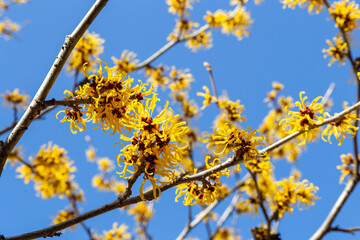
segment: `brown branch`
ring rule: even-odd
[[[205,67],[209,73],[210,80],[214,94],[216,99],[216,103],[220,111],[221,111],[221,109],[219,103],[219,98],[216,90],[215,83],[214,79],[211,65],[207,62],[204,62],[204,65]]]
[[[91,99],[85,99],[67,100],[58,100],[53,99],[45,101],[41,104],[42,109],[45,109],[52,106],[63,106],[72,107],[72,108],[76,107],[81,104],[91,103]]]
[[[341,194],[332,208],[330,212],[322,224],[319,228],[313,235],[310,239],[311,240],[318,240],[323,238],[327,233],[331,231],[331,225],[339,212],[354,189],[357,183],[358,183],[358,179],[353,179],[350,180],[350,181],[346,186],[342,193]]]
[[[339,232],[349,233],[353,235],[354,235],[356,231],[360,231],[360,227],[351,228],[347,228],[343,229],[345,228],[333,227],[335,228],[331,228],[330,231],[334,231]]]
[[[81,37],[85,32],[89,26],[100,12],[109,0],[97,0],[76,28],[72,33],[73,34],[67,36],[63,45],[51,68],[48,73],[38,91],[20,120],[5,141],[2,148],[0,150],[0,176],[8,156],[12,150],[16,145],[37,115],[38,115],[42,103],[46,98],[48,94],[59,74],[71,52]]]
[[[265,200],[264,200],[262,192],[261,192],[257,182],[256,176],[257,175],[249,170],[251,176],[254,182],[255,187],[257,194],[257,201],[262,211],[266,221],[267,225],[267,235],[270,240],[271,232],[271,221],[272,221],[267,212],[267,210],[264,204]]]

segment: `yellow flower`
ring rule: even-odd
[[[323,98],[320,96],[314,99],[308,107],[304,101],[308,98],[301,96],[306,92],[300,92],[299,97],[300,95],[300,101],[298,101],[294,104],[299,108],[299,112],[289,111],[286,107],[285,109],[288,114],[291,115],[289,118],[282,119],[279,123],[288,135],[289,134],[299,131],[306,131],[298,137],[298,141],[301,146],[306,143],[310,143],[316,135],[317,131],[312,127],[322,123],[324,118],[315,115],[323,113],[323,107],[322,103],[317,103],[318,100]]]
[[[192,4],[193,0],[167,0],[166,2],[169,6],[169,12],[180,17],[181,17],[188,15],[188,13],[187,9],[192,9],[191,2]]]
[[[197,95],[200,96],[204,97],[203,106],[200,108],[203,109],[207,106],[209,106],[214,99],[217,99],[215,98],[211,95],[209,90],[208,87],[204,86],[203,85],[203,90],[205,90],[205,93],[198,92]]]
[[[189,205],[193,205],[197,204],[204,205],[204,204],[208,205],[214,202],[219,196],[224,197],[224,190],[225,189],[221,188],[222,184],[218,178],[225,175],[229,177],[230,171],[231,170],[225,169],[221,171],[214,173],[209,176],[204,178],[201,182],[193,181],[188,183],[184,183],[177,186],[176,192],[176,196],[175,201],[178,202],[178,198],[184,196],[183,204],[186,206]],[[220,164],[222,162],[218,158],[214,158],[210,163],[211,157],[207,155],[205,162],[206,169],[212,168]],[[197,170],[196,168],[193,173],[196,174]]]
[[[0,22],[0,36],[2,36],[6,39],[10,39],[14,34],[20,30],[20,26],[16,23],[13,22],[8,19],[3,20],[5,21]],[[1,10],[1,6],[0,4],[0,8]],[[2,7],[4,7],[3,5]]]
[[[209,149],[214,149],[214,154],[224,156],[228,154],[230,150],[241,156],[244,161],[246,161],[260,157],[262,157],[256,147],[260,145],[264,145],[263,141],[264,139],[262,135],[256,136],[260,132],[257,130],[253,130],[249,127],[244,130],[240,130],[235,127],[230,127],[226,124],[215,130],[214,134],[208,134],[209,139],[202,139],[203,142],[208,142],[207,147]]]
[[[153,117],[153,112],[156,106],[157,98],[153,94],[153,98],[148,100],[145,105],[137,105],[135,119],[127,125],[135,131],[132,138],[121,136],[123,140],[132,142],[120,150],[122,153],[117,156],[119,166],[122,161],[125,165],[122,171],[117,173],[122,177],[128,178],[127,173],[132,174],[140,169],[144,174],[144,179],[140,187],[140,196],[144,199],[143,192],[144,184],[149,180],[153,186],[153,193],[155,198],[159,197],[160,191],[159,183],[161,184],[172,180],[174,176],[174,171],[182,161],[182,157],[188,146],[188,143],[185,138],[188,129],[183,122],[178,121],[179,115],[174,115],[167,102],[164,108],[157,116]],[[161,181],[156,175],[169,179]],[[129,169],[130,166],[134,169]]]
[[[236,100],[235,102],[230,100],[225,96],[218,98],[218,103],[219,107],[222,112],[222,115],[224,115],[225,121],[229,123],[229,124],[236,123],[241,123],[242,121],[246,121],[245,117],[241,115],[243,111],[244,107],[245,106],[240,104],[240,100]],[[215,126],[219,126],[218,124]]]
[[[169,88],[174,92],[183,91],[181,90],[189,89],[190,87],[190,83],[194,81],[194,79],[191,73],[188,73],[189,70],[188,69],[182,70],[178,70],[173,66],[169,74],[170,81],[173,82],[169,84]]]
[[[53,223],[56,224],[60,223],[73,218],[78,215],[78,212],[76,210],[72,210],[72,209],[67,208],[64,210],[59,211],[59,212],[57,216],[53,218]],[[72,231],[73,230],[76,229],[76,225],[71,226]]]
[[[193,32],[194,32],[194,28],[198,27],[199,25],[198,23],[194,22],[184,19],[179,19],[181,20],[176,20],[176,23],[175,28],[171,34],[166,38],[170,41],[180,37],[186,39],[188,39],[190,34]]]
[[[108,172],[112,171],[115,167],[113,163],[113,161],[108,158],[102,158],[97,161],[98,167],[99,170],[103,172]]]
[[[232,17],[226,21],[222,24],[222,32],[227,34],[231,33],[237,37],[239,41],[240,40],[245,36],[246,38],[250,34],[248,30],[250,27],[253,21],[250,17],[250,13],[245,11],[247,10],[243,7],[239,7],[236,11],[233,17]]]
[[[339,181],[339,182],[341,185],[346,177],[348,181],[352,177],[354,168],[355,160],[352,154],[350,153],[346,154],[342,154],[340,157],[342,162],[342,165],[338,165],[337,168],[337,169],[341,170],[341,175]]]
[[[186,45],[189,48],[194,52],[195,52],[202,47],[208,49],[212,47],[212,41],[211,32],[208,32],[202,31],[194,37],[191,38],[187,40]]]
[[[95,239],[100,240],[122,240],[131,239],[131,234],[127,232],[128,226],[124,224],[123,224],[119,226],[117,222],[115,222],[112,227],[113,227],[112,229],[107,231],[103,231],[103,234],[99,236],[96,234],[94,235]]]
[[[308,12],[310,13],[314,11],[317,14],[322,11],[324,6],[324,2],[321,0],[281,0],[281,2],[283,5],[284,10],[286,7],[294,9],[297,6],[304,8],[308,7]]]
[[[147,204],[144,202],[139,202],[139,203],[133,206],[128,209],[128,213],[134,217],[138,224],[148,224],[149,220],[153,217],[153,210],[152,206],[149,205],[151,204]]]
[[[220,28],[227,20],[229,18],[228,13],[227,13],[224,11],[219,9],[215,13],[211,13],[210,11],[205,12],[208,14],[205,17],[204,15],[204,20],[207,21],[211,28],[212,27]]]
[[[147,88],[148,84],[144,84],[139,80],[137,85],[132,86],[134,79],[121,74],[114,74],[110,68],[105,64],[104,72],[100,59],[100,63],[98,72],[87,77],[91,81],[83,85],[74,94],[69,91],[64,92],[68,94],[67,99],[71,99],[75,101],[80,101],[82,102],[71,110],[68,108],[58,113],[64,112],[65,116],[60,122],[70,121],[70,128],[73,133],[78,131],[86,130],[86,122],[92,122],[98,124],[95,129],[101,128],[104,132],[110,129],[114,135],[116,131],[122,135],[125,129],[128,135],[131,131],[130,122],[134,120],[138,106],[143,104],[147,100],[149,95],[153,95],[152,88]]]
[[[358,28],[358,24],[357,22],[360,18],[360,14],[359,5],[354,1],[344,0],[340,0],[342,1],[337,1],[333,3],[329,9],[329,12],[331,16],[335,21],[336,23],[336,27],[342,28],[344,31],[349,32],[353,32],[353,30]]]
[[[105,179],[103,175],[95,175],[92,179],[92,185],[93,187],[99,189],[97,190],[107,191],[111,191],[112,189],[112,181],[108,180],[110,179]]]
[[[163,91],[164,89],[165,91],[165,87],[168,83],[169,82],[169,78],[165,75],[165,69],[162,65],[158,66],[160,67],[154,68],[147,66],[145,70],[145,75],[150,77],[147,80],[147,82],[151,83],[154,88],[156,92],[159,85],[160,86],[161,86]]]
[[[136,66],[139,61],[140,60],[134,59],[136,58],[136,54],[130,51],[126,50],[124,50],[121,55],[120,59],[118,59],[114,57],[111,58],[113,61],[115,65],[112,70],[119,74],[128,73],[129,73],[135,70],[136,68]]]
[[[86,153],[86,156],[89,161],[95,161],[96,157],[97,157],[96,154],[96,149],[93,147],[89,147],[89,149],[87,149],[85,153]]]
[[[21,94],[19,93],[19,89],[14,89],[14,91],[12,92],[6,91],[6,94],[0,94],[4,99],[4,105],[8,105],[8,107],[13,108],[14,108],[17,110],[18,110],[18,106],[23,107],[21,108],[26,109],[29,102],[28,100],[30,96],[25,94]]]
[[[228,34],[232,33],[234,35],[240,40],[245,36],[247,37],[250,34],[248,30],[250,27],[253,21],[250,17],[250,13],[246,12],[245,8],[241,6],[236,9],[235,13],[230,12],[226,12],[222,10],[217,10],[214,14],[207,10],[207,15],[203,18],[209,23],[210,27],[221,28],[223,33]]]
[[[82,118],[83,114],[79,109],[73,109],[67,108],[64,110],[59,111],[56,115],[57,120],[60,113],[65,113],[65,115],[63,119],[59,121],[62,123],[68,121],[70,122],[70,129],[73,134],[76,134],[78,130],[79,132],[86,130],[86,121]],[[81,126],[78,125],[80,124]]]
[[[24,178],[25,183],[28,183],[30,179],[34,181],[35,185],[35,190],[45,199],[58,195],[61,199],[64,196],[71,196],[77,189],[77,185],[73,181],[74,176],[72,173],[76,171],[76,167],[72,166],[73,162],[68,159],[66,150],[55,145],[54,146],[50,141],[47,146],[43,145],[38,153],[35,157],[30,157],[31,168],[26,165],[19,166],[16,171],[20,173],[19,178]]]
[[[341,145],[344,139],[344,137],[349,138],[353,138],[356,134],[358,127],[355,127],[354,125],[356,121],[360,120],[355,113],[348,113],[339,120],[338,121],[329,123],[323,132],[321,136],[324,141],[327,142],[324,136],[328,136],[328,140],[330,144],[332,144],[331,143],[330,139],[333,134],[339,142],[338,146],[339,145]],[[324,113],[324,117],[330,117],[329,113]],[[344,104],[344,111],[347,107],[346,104],[345,106]],[[334,116],[338,115],[337,114],[336,112]]]
[[[117,195],[124,193],[126,189],[126,185],[125,183],[120,181],[115,181],[114,179],[112,186],[112,191]]]
[[[234,233],[233,234],[233,230],[229,228],[228,228],[223,227],[218,230],[213,238],[215,240],[239,240],[241,239],[240,236]]]
[[[278,213],[279,218],[282,218],[285,212],[292,212],[295,205],[297,203],[307,207],[314,204],[314,200],[319,199],[315,195],[318,189],[311,182],[310,185],[306,179],[301,182],[293,182],[294,178],[292,175],[289,179],[285,179],[277,183],[278,189],[275,194],[273,200],[273,204],[272,202],[271,208]]]
[[[348,47],[346,42],[343,42],[343,41],[342,37],[338,36],[333,38],[334,45],[332,44],[330,40],[328,40],[326,41],[329,46],[329,49],[323,49],[323,53],[325,53],[324,57],[328,57],[326,56],[332,57],[328,65],[331,66],[334,61],[337,60],[339,61],[339,64],[345,64],[345,58],[348,53]]]
[[[85,63],[87,63],[87,70],[93,71],[93,67],[96,63],[96,60],[103,51],[103,47],[104,39],[100,38],[98,34],[86,32],[80,39],[71,54],[69,60],[67,70],[70,71],[74,70],[77,72],[81,72]]]
[[[250,229],[250,230],[255,240],[263,240],[280,239],[280,234],[275,232],[272,230],[270,230],[270,237],[268,233],[267,226],[263,224],[259,227],[257,227]]]

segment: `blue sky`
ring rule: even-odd
[[[283,10],[280,2],[267,0],[259,6],[250,3],[247,8],[254,20],[249,37],[239,41],[233,36],[224,35],[219,31],[213,31],[213,48],[192,53],[182,42],[155,61],[155,65],[162,63],[182,69],[188,68],[195,78],[190,95],[201,106],[202,98],[196,96],[196,92],[201,91],[204,84],[210,87],[207,70],[202,66],[205,60],[212,65],[218,93],[226,90],[231,100],[240,99],[245,106],[245,114],[248,120],[242,125],[257,128],[270,108],[262,101],[271,88],[271,81],[278,81],[286,85],[281,94],[292,96],[296,101],[301,90],[311,99],[324,94],[331,82],[337,84],[331,97],[334,103],[331,113],[341,111],[342,101],[348,101],[350,105],[356,101],[356,86],[348,81],[352,78],[349,65],[328,67],[328,59],[324,59],[322,49],[327,48],[326,39],[332,38],[337,32],[332,21],[328,21],[329,15],[325,12],[318,15],[309,15],[305,9]],[[18,88],[33,96],[49,70],[67,34],[71,33],[93,2],[88,0],[70,1],[34,0],[28,4],[20,6],[12,6],[5,16],[24,25],[17,38],[7,41],[0,39],[0,93]],[[105,39],[104,50],[101,60],[111,63],[111,55],[119,58],[123,50],[127,49],[138,54],[138,59],[143,60],[163,46],[175,23],[175,17],[169,13],[165,1],[134,0],[130,1],[110,1],[89,29]],[[320,225],[344,187],[338,184],[340,174],[336,167],[340,162],[340,154],[352,152],[352,140],[345,140],[341,147],[319,141],[308,145],[297,163],[304,177],[320,188],[318,194],[321,198],[308,210],[300,211],[296,209],[292,215],[286,215],[280,224],[279,230],[283,239],[308,239]],[[106,135],[101,131],[91,131],[74,135],[70,132],[68,124],[61,124],[55,117],[54,111],[43,120],[34,122],[21,140],[26,158],[37,153],[41,145],[51,141],[66,149],[70,158],[74,160],[78,170],[76,180],[85,192],[86,202],[80,206],[84,212],[113,200],[115,196],[110,193],[101,193],[91,187],[91,178],[97,172],[96,165],[86,161],[84,152],[87,147],[84,136],[90,134],[100,156],[107,156],[113,159],[120,150],[112,145],[118,141],[118,137]],[[66,201],[55,198],[45,201],[37,197],[32,184],[24,185],[22,180],[16,178],[15,169],[7,166],[0,180],[0,234],[7,236],[23,233],[48,226],[51,222],[50,216],[55,216],[58,210],[68,205]],[[154,239],[173,239],[180,233],[187,220],[187,208],[174,201],[174,190],[168,190],[155,203],[155,216],[148,229]],[[100,232],[111,228],[113,221],[133,225],[133,220],[123,211],[116,210],[85,222]],[[354,213],[359,211],[359,193],[355,191],[334,223],[344,227],[360,226],[359,219]],[[207,10],[231,9],[227,1],[196,1],[189,18],[204,25],[203,16]],[[58,78],[47,98],[63,98],[63,90],[72,88],[73,78],[63,71]],[[195,124],[201,131],[208,130],[218,110],[214,107],[205,109]],[[240,218],[238,226],[244,239],[250,239],[249,229],[264,219],[249,216]],[[284,161],[275,161],[275,171],[279,179],[288,176],[290,165]],[[80,228],[74,232],[67,230],[60,239],[86,239],[86,233]],[[1,107],[0,129],[12,122],[11,111]],[[353,236],[345,234],[331,233],[324,239],[356,239],[359,235]],[[189,235],[206,239],[205,227],[201,225]],[[160,91],[161,105],[168,99],[167,94]],[[359,34],[355,32],[354,46],[358,45]],[[142,73],[131,76],[145,80]],[[354,57],[359,54],[359,48],[353,48]],[[220,206],[216,209],[221,213],[225,206]]]

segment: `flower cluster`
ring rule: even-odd
[[[211,32],[201,31],[193,37],[187,40],[186,45],[189,48],[194,52],[195,52],[201,48],[205,48],[207,49],[212,47],[212,37]]]
[[[167,2],[166,2],[169,6],[169,12],[180,17],[184,16],[189,14],[188,9],[192,9],[192,5],[190,4],[194,1],[192,0],[167,0]]]
[[[292,175],[289,179],[285,179],[281,181],[277,182],[277,191],[273,197],[273,201],[271,205],[272,210],[277,213],[279,218],[282,218],[285,212],[292,212],[295,205],[300,204],[308,208],[309,206],[314,204],[314,200],[319,199],[315,195],[318,189],[313,184],[308,182],[306,179],[301,182],[294,182],[294,178]]]
[[[73,209],[67,208],[64,209],[66,210],[62,210],[58,212],[58,215],[53,218],[53,223],[56,224],[60,223],[73,218],[78,215],[78,211]],[[75,225],[71,227],[71,229],[75,229],[76,227],[76,225]]]
[[[193,205],[197,204],[204,205],[204,204],[208,205],[215,201],[221,194],[222,190],[221,188],[222,184],[219,180],[219,176],[220,177],[225,175],[229,177],[230,172],[228,169],[224,169],[224,170],[214,173],[209,176],[202,179],[201,182],[193,181],[186,183],[181,184],[177,186],[176,194],[177,196],[175,200],[177,203],[179,198],[184,196],[183,204],[186,206],[189,205]],[[205,160],[206,165],[206,169],[209,169],[221,164],[220,160],[217,158],[213,159],[210,163],[211,157],[207,156]],[[196,174],[197,170],[196,168],[194,174]]]
[[[35,184],[35,190],[45,199],[50,198],[56,195],[61,198],[65,196],[68,197],[75,194],[78,198],[82,198],[82,192],[79,191],[77,184],[73,181],[74,175],[72,174],[76,171],[76,167],[72,166],[73,162],[67,157],[65,149],[61,148],[56,145],[54,145],[50,142],[47,146],[43,145],[38,153],[35,157],[30,157],[30,164],[23,164],[15,170],[20,173],[19,178],[24,178],[26,185],[31,179]]]
[[[136,65],[140,61],[136,59],[136,54],[133,52],[126,50],[124,50],[121,55],[120,59],[118,59],[114,57],[111,58],[113,61],[115,65],[112,69],[117,73],[120,74],[125,73],[129,73],[135,70],[136,69]]]
[[[82,71],[84,64],[87,64],[87,70],[92,71],[94,68],[95,63],[96,65],[96,60],[103,51],[103,46],[104,40],[97,35],[99,34],[86,32],[80,39],[76,45],[69,58],[67,70],[70,71],[74,71],[77,73]]]
[[[153,194],[156,199],[160,194],[160,188],[158,184],[171,181],[174,177],[174,170],[182,161],[182,156],[188,145],[185,136],[188,130],[184,122],[178,122],[179,115],[174,115],[172,110],[167,103],[162,111],[155,117],[152,115],[158,100],[153,94],[153,98],[148,100],[145,105],[138,105],[137,113],[135,121],[128,125],[134,130],[132,139],[121,135],[122,139],[131,143],[123,148],[117,158],[120,166],[121,162],[125,164],[122,171],[118,173],[123,177],[130,178],[125,175],[128,173],[132,174],[140,170],[144,172],[144,179],[140,188],[140,195],[143,199],[143,187],[148,179],[153,186]],[[161,181],[156,175],[167,178]]]
[[[310,13],[314,11],[315,11],[316,14],[322,11],[324,6],[324,2],[321,0],[281,0],[284,10],[286,7],[294,9],[297,6],[304,8],[308,7],[308,12]]]
[[[128,209],[128,214],[133,216],[136,221],[137,226],[136,230],[139,236],[140,237],[136,239],[152,239],[148,235],[147,231],[147,227],[151,218],[153,217],[153,204],[147,204],[144,202],[139,202],[139,203],[133,206]]]
[[[209,150],[213,150],[214,154],[222,156],[226,156],[231,150],[240,156],[241,156],[244,161],[245,162],[249,160],[255,159],[262,156],[256,147],[260,145],[264,145],[263,140],[265,139],[260,134],[258,137],[259,130],[252,130],[249,126],[246,130],[241,130],[236,127],[230,127],[229,124],[224,124],[224,125],[215,130],[213,134],[205,134],[205,137],[210,137],[202,139],[203,142],[207,143],[207,147]]]
[[[316,101],[324,98],[320,96],[314,99],[308,107],[305,103],[307,96],[303,97],[304,92],[300,92],[299,97],[300,95],[300,101],[298,101],[294,104],[299,108],[299,112],[290,111],[287,107],[285,110],[290,116],[289,118],[282,119],[279,124],[283,127],[287,134],[290,134],[299,131],[304,131],[304,133],[298,136],[298,141],[300,145],[311,142],[317,134],[317,130],[313,127],[322,123],[324,119],[320,116],[316,115],[323,113],[323,104]]]
[[[356,29],[359,28],[358,23],[357,23],[360,18],[360,14],[359,5],[354,1],[345,0],[341,0],[333,3],[329,9],[329,12],[331,16],[335,21],[336,25],[336,27],[341,28],[345,31],[348,32],[353,32],[355,28]]]
[[[70,128],[74,135],[78,131],[86,130],[86,122],[92,122],[98,124],[97,128],[101,127],[102,131],[112,130],[112,134],[118,131],[121,135],[124,130],[130,132],[132,128],[128,126],[130,122],[134,120],[135,112],[137,111],[138,105],[142,105],[149,95],[153,94],[150,89],[147,89],[147,84],[142,83],[139,79],[139,85],[131,86],[134,80],[130,77],[126,78],[123,74],[113,74],[112,70],[106,65],[104,72],[100,61],[99,69],[96,74],[91,75],[87,78],[91,81],[79,87],[79,90],[76,90],[75,95],[69,91],[64,92],[68,94],[67,98],[76,101],[80,101],[78,105],[83,104],[82,106],[77,106],[72,109],[68,108],[59,112],[57,116],[61,113],[66,113],[61,122],[70,122]]]
[[[129,215],[132,215],[135,219],[138,224],[148,224],[149,220],[153,217],[153,211],[152,206],[149,205],[144,202],[139,202],[139,203],[129,208],[128,211]]]
[[[318,100],[323,98],[320,96],[313,100],[308,107],[304,102],[307,98],[301,96],[305,93],[301,91],[300,96],[300,102],[298,101],[294,104],[299,108],[299,112],[289,111],[286,107],[285,109],[291,117],[283,119],[279,123],[288,135],[289,134],[299,131],[303,131],[303,133],[298,136],[298,141],[300,145],[311,142],[314,138],[319,132],[318,128],[324,122],[325,118],[329,118],[330,114],[326,112],[324,114],[323,111],[323,103],[317,103]],[[333,134],[339,142],[339,145],[341,145],[343,141],[344,137],[353,138],[356,134],[358,127],[353,126],[358,119],[356,114],[352,113],[348,113],[339,119],[329,124],[322,133],[321,136],[324,141],[331,143],[330,139]],[[316,114],[321,114],[323,112],[323,117]],[[347,107],[345,103],[344,108],[345,110]],[[328,136],[327,140],[323,137]],[[335,117],[338,115],[337,113],[333,116]]]
[[[111,240],[115,239],[118,240],[122,240],[131,239],[131,234],[127,232],[128,226],[124,224],[123,224],[119,226],[117,222],[115,222],[112,227],[113,227],[112,229],[107,231],[103,231],[103,233],[102,235],[94,234],[92,237],[93,240]]]
[[[191,73],[190,74],[188,69],[182,70],[177,69],[173,66],[169,74],[169,78],[171,83],[170,82],[169,87],[172,91],[176,92],[191,88],[190,87],[190,83],[194,81],[192,74]]]
[[[26,109],[29,102],[28,100],[30,96],[25,94],[21,94],[19,93],[19,89],[14,89],[13,93],[8,91],[4,94],[0,94],[4,99],[4,105],[8,105],[11,108],[18,110],[20,105],[23,109]]]
[[[342,165],[338,165],[337,168],[337,169],[341,170],[341,176],[339,180],[340,185],[344,180],[346,178],[349,180],[353,174],[354,164],[355,164],[355,160],[352,154],[348,153],[349,154],[343,154],[340,156],[342,163]]]
[[[260,133],[265,136],[265,145],[269,146],[283,138],[287,135],[282,129],[279,124],[282,119],[287,117],[287,113],[285,109],[293,106],[293,101],[291,97],[286,97],[282,96],[278,97],[279,91],[284,87],[281,83],[273,82],[272,87],[273,88],[267,95],[264,102],[269,102],[269,104],[272,108],[265,117],[262,123],[259,128]],[[279,159],[285,158],[291,162],[295,162],[301,152],[301,146],[298,145],[296,141],[292,140],[281,146],[275,149],[269,153],[269,157]]]
[[[8,19],[3,20],[5,21],[0,22],[0,36],[2,36],[6,39],[10,39],[14,34],[20,30],[20,25]]]
[[[324,131],[323,131],[321,136],[324,141],[327,142],[324,136],[328,136],[328,141],[331,145],[331,143],[330,139],[333,134],[339,142],[338,146],[339,145],[341,145],[344,139],[344,137],[349,138],[353,138],[356,134],[358,127],[355,127],[354,125],[356,121],[360,120],[358,117],[357,119],[357,115],[356,113],[352,113],[350,112],[342,117],[342,118],[335,122],[330,122],[332,123],[328,124]],[[326,112],[325,114],[324,112],[324,117],[330,117],[330,115]],[[348,108],[345,102],[344,106],[344,110]],[[334,116],[338,115],[337,114],[336,112]]]
[[[210,27],[221,28],[223,33],[229,34],[231,33],[237,37],[240,41],[245,35],[246,38],[249,34],[248,28],[249,29],[253,21],[250,17],[250,13],[246,11],[246,9],[242,6],[235,9],[235,12],[226,12],[222,10],[217,10],[214,14],[207,10],[207,15],[203,18],[209,23]]]
[[[155,68],[150,66],[148,66],[146,67],[145,72],[145,76],[148,76],[147,82],[151,83],[154,87],[155,91],[157,90],[158,86],[161,86],[162,90],[165,90],[165,88],[167,85],[169,81],[169,77],[165,75],[165,67],[161,65]]]
[[[213,237],[212,239],[215,240],[239,240],[241,239],[240,235],[236,234],[232,229],[224,227],[223,227],[219,229]]]
[[[95,175],[92,179],[92,185],[99,190],[104,191],[110,191],[114,192],[118,195],[126,191],[126,186],[124,182],[118,181],[118,180],[114,178],[110,178],[108,174],[115,168],[113,161],[108,158],[104,157],[105,158],[100,158],[96,160],[100,174]]]
[[[347,43],[343,41],[343,39],[339,36],[337,36],[333,38],[334,46],[330,40],[328,40],[326,41],[329,46],[329,49],[323,49],[323,53],[325,53],[324,57],[328,57],[326,56],[332,57],[328,65],[331,66],[335,60],[339,61],[339,64],[345,64],[345,58],[349,51]]]
[[[261,226],[250,229],[251,232],[254,238],[254,240],[281,240],[280,235],[279,233],[276,233],[272,230],[270,230],[270,237],[268,231],[267,226],[262,224]]]

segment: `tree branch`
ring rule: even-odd
[[[35,118],[39,113],[42,103],[45,99],[53,85],[64,65],[71,52],[81,37],[85,32],[89,26],[106,4],[109,0],[97,0],[76,28],[71,35],[67,36],[63,45],[51,68],[48,73],[38,91],[20,120],[5,141],[3,146],[0,150],[0,177],[8,155],[16,145],[30,125]]]
[[[71,226],[114,209],[122,207],[142,201],[140,196],[124,199],[120,198],[112,202],[95,209],[63,222],[40,230],[4,239],[8,240],[23,239],[23,240],[36,238],[37,237],[48,236]],[[173,182],[166,185],[160,188],[161,192],[165,191],[177,185],[193,181],[199,180],[214,173],[225,169],[240,163],[244,159],[236,153],[226,161],[214,167],[188,177],[182,177]],[[298,131],[259,151],[260,156],[270,152],[303,133],[305,131]],[[343,116],[360,107],[360,101],[352,106],[338,114],[325,120],[322,124],[314,126],[314,128],[333,122],[340,120]],[[353,179],[347,186],[338,201],[344,202],[356,184]],[[154,199],[152,190],[149,190],[143,195],[148,202]],[[345,190],[350,189],[350,192]],[[340,209],[335,212],[337,213]]]
[[[332,208],[330,212],[322,224],[319,228],[313,235],[310,239],[311,240],[318,240],[323,238],[327,233],[331,231],[331,225],[333,222],[338,213],[339,213],[345,202],[348,198],[354,189],[358,181],[358,179],[356,179],[352,178],[343,191]]]
[[[356,231],[360,231],[360,227],[350,228],[345,228],[333,227],[335,228],[331,228],[330,231],[334,231],[339,232],[349,233],[353,235],[354,235]]]

